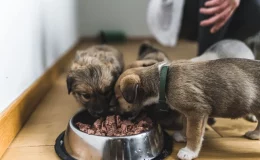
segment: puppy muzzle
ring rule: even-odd
[[[107,116],[109,114],[109,110],[108,103],[104,102],[100,103],[96,102],[94,105],[94,103],[90,104],[89,103],[86,107],[91,115],[95,117],[100,117]]]

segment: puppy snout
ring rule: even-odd
[[[104,113],[104,109],[98,109],[100,110],[95,110],[95,113],[99,115],[99,114],[103,114]]]
[[[117,107],[115,106],[110,106],[109,108],[109,112],[114,113],[118,112],[117,111]]]
[[[112,113],[117,113],[118,111],[119,103],[115,96],[114,94],[109,103],[109,112]]]
[[[90,108],[90,112],[96,116],[100,117],[105,116],[108,114],[108,104],[100,103],[99,103],[92,105]]]
[[[108,113],[109,112],[102,109],[99,110],[95,110],[93,113],[94,116],[97,117],[102,117],[107,115]]]
[[[109,104],[110,107],[117,106],[119,103],[115,95],[111,97]]]

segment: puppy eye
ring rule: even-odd
[[[90,99],[91,97],[91,95],[89,94],[82,94],[82,96],[86,99]]]

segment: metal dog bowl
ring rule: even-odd
[[[157,157],[161,154],[164,149],[165,145],[165,138],[164,133],[159,125],[156,124],[154,128],[146,132],[140,134],[129,136],[113,137],[90,135],[85,133],[79,130],[75,125],[76,122],[80,122],[88,124],[93,124],[96,119],[90,116],[86,110],[82,110],[73,116],[69,122],[67,129],[64,135],[62,134],[57,138],[55,148],[57,154],[62,158],[62,155],[59,150],[64,150],[61,152],[67,153],[72,159],[87,160],[102,160],[100,159],[109,160],[144,160],[153,159]],[[168,145],[169,147],[172,148],[172,145]],[[167,153],[172,151],[170,149]],[[66,157],[62,159],[67,159]]]

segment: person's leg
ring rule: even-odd
[[[198,14],[199,6],[199,0],[185,0],[185,3],[183,9],[183,13],[182,17],[181,28],[179,37],[185,39],[193,41],[197,41],[198,31],[198,21],[197,16],[193,16]]]
[[[206,15],[199,13],[199,8],[202,7],[207,0],[186,0],[184,8],[182,24],[181,32],[179,37],[191,40],[198,40],[198,55],[201,55],[208,48],[215,43],[225,38],[230,38],[235,39],[244,40],[250,36],[256,34],[260,27],[260,19],[259,21],[260,13],[260,0],[241,0],[240,5],[228,22],[217,32],[213,34],[210,33],[210,27],[212,26],[207,27],[203,27],[199,26],[199,22],[210,17]],[[197,17],[193,15],[199,15]]]
[[[210,46],[219,41],[223,39],[224,39],[225,35],[227,31],[228,25],[229,27],[230,19],[220,30],[213,34],[210,33],[210,28],[213,26],[203,27],[199,26],[198,31],[198,55],[200,55],[204,53]],[[203,20],[210,18],[210,16],[202,14],[199,13],[199,9],[198,12],[198,21],[200,22]],[[199,8],[203,7],[205,2],[208,0],[200,0]]]

